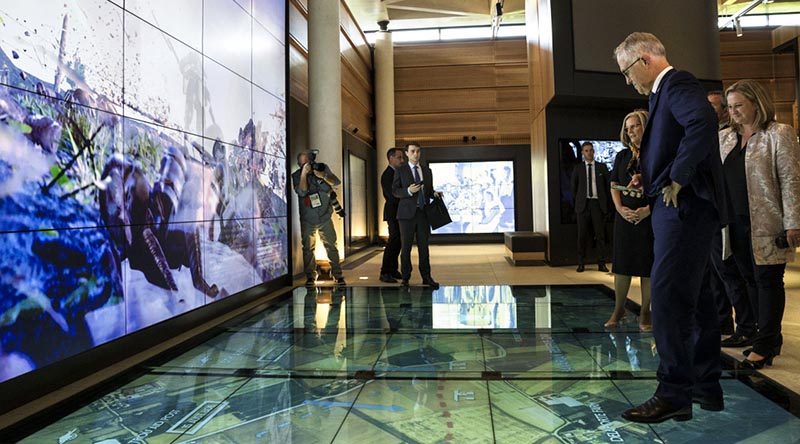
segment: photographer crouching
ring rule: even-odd
[[[326,164],[316,161],[317,150],[301,151],[297,157],[297,162],[300,168],[292,173],[293,186],[299,198],[299,209],[304,267],[306,278],[305,286],[314,286],[316,278],[316,263],[315,259],[316,237],[317,232],[322,241],[330,261],[331,271],[337,285],[346,285],[339,261],[339,253],[336,245],[337,239],[332,219],[332,214],[334,210],[343,218],[344,212],[337,200],[333,188],[341,183],[339,179]]]

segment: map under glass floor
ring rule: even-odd
[[[723,376],[726,410],[714,414],[694,407],[694,420],[647,425],[625,422],[619,414],[650,397],[656,386],[657,348],[651,333],[641,333],[633,310],[628,313],[627,322],[612,330],[602,328],[613,308],[612,292],[604,286],[453,286],[432,290],[420,287],[296,288],[257,313],[249,313],[217,331],[207,341],[150,362],[105,391],[22,439],[30,443],[418,443],[732,443],[736,442],[775,443],[800,442],[800,421],[781,400],[793,397],[754,375],[740,375],[730,362]]]

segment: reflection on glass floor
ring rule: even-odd
[[[331,443],[425,442],[514,443],[520,442],[573,443],[618,442],[667,443],[800,442],[800,420],[728,374],[725,379],[726,411],[714,414],[695,408],[693,421],[649,426],[622,421],[620,412],[647,399],[654,392],[658,355],[652,335],[638,332],[638,320],[629,312],[628,322],[611,331],[601,327],[614,307],[610,291],[603,286],[462,286],[437,289],[397,288],[297,289],[263,311],[237,321],[216,336],[189,351],[149,363],[142,376],[110,392],[27,437],[23,442],[38,443]]]

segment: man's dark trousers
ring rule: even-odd
[[[386,220],[388,227],[389,236],[384,251],[382,264],[380,273],[383,275],[391,275],[395,273],[399,270],[398,261],[398,257],[401,251],[401,241],[400,226],[397,219]]]
[[[714,231],[719,229],[718,213],[711,202],[697,197],[689,187],[682,189],[678,196],[678,208],[666,207],[661,196],[656,196],[652,204],[652,224],[655,238],[654,249],[655,260],[651,273],[653,333],[660,360],[658,372],[659,385],[656,394],[677,408],[691,405],[692,395],[711,396],[721,396],[720,335],[716,304],[710,291],[703,287],[709,260]]]
[[[596,247],[598,263],[604,263],[606,259],[605,224],[605,214],[599,203],[599,199],[587,199],[585,209],[581,212],[576,214],[577,218],[578,232],[578,255],[580,264],[584,264],[586,255],[587,246],[591,241],[591,237],[590,233],[593,232],[597,240]]]
[[[430,226],[425,212],[422,208],[417,208],[414,217],[410,219],[398,219],[401,235],[402,244],[401,247],[401,271],[402,279],[409,280],[412,272],[411,257],[411,251],[415,235],[419,259],[419,270],[423,279],[431,277],[431,271],[429,255],[429,248]]]

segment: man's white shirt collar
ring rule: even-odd
[[[671,65],[662,70],[661,72],[656,78],[654,82],[652,90],[652,94],[656,94],[661,81],[666,73],[673,69],[675,69]]]

